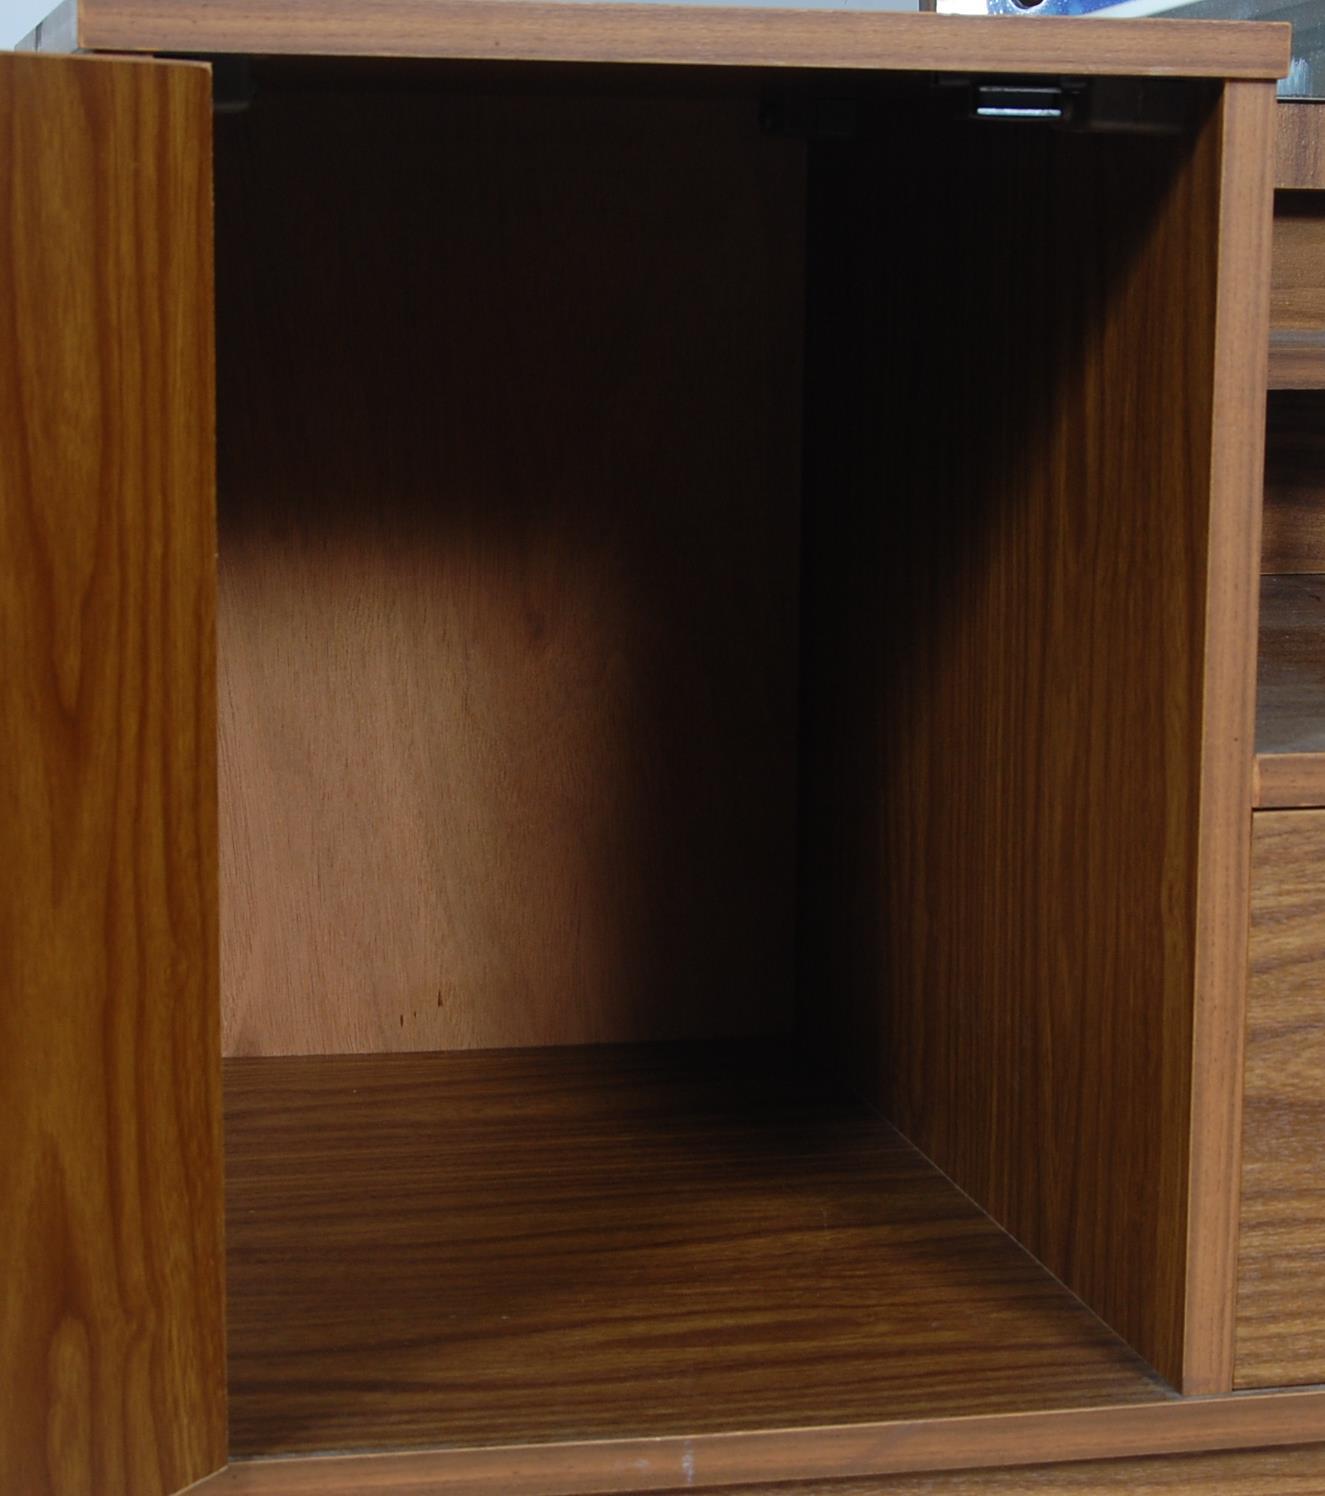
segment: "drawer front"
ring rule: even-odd
[[[1249,1000],[1235,1385],[1241,1387],[1292,1385],[1325,1381],[1325,810],[1264,812],[1254,816]]]

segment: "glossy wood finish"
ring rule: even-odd
[[[210,87],[204,68],[0,55],[0,527],[0,1237],[0,1490],[19,1496],[150,1496],[173,1491],[219,1467],[225,1454],[216,903],[211,283]]]
[[[1325,573],[1325,394],[1312,391],[1272,392],[1268,400],[1262,553],[1262,570],[1266,573]]]
[[[1207,114],[1193,147],[1129,138],[970,134],[960,155],[941,131],[919,141],[889,198],[869,191],[881,168],[871,153],[841,157],[837,181],[825,178],[810,255],[824,289],[810,311],[809,380],[822,397],[808,431],[806,885],[811,892],[802,966],[806,1033],[834,1032],[842,1060],[904,1132],[1161,1369],[1191,1389],[1228,1385],[1241,1020],[1266,307],[1254,269],[1268,255],[1270,91],[1250,86]],[[875,270],[898,216],[936,226],[908,260]],[[936,444],[922,411],[963,412],[963,440]],[[1229,234],[1223,270],[1191,250]],[[881,365],[879,344],[911,350],[905,363]]]
[[[1251,950],[1251,971],[1237,1338],[1237,1384],[1244,1387],[1325,1381],[1325,1181],[1320,1168],[1325,1152],[1325,811],[1284,811],[1255,816]]]
[[[395,76],[259,67],[253,108],[219,122],[221,517],[221,789],[225,1048],[229,1053],[382,1052],[788,1031],[791,1019],[795,881],[796,623],[804,147],[761,131],[756,88],[689,97],[676,83],[635,81],[607,96],[569,92],[561,75],[407,70]]]
[[[1263,576],[1261,586],[1256,746],[1262,760],[1271,755],[1325,754],[1325,576],[1317,575]]]
[[[204,1488],[229,1496],[470,1496],[491,1491],[514,1496],[586,1496],[590,1493],[730,1488],[735,1482],[774,1482],[779,1493],[795,1480],[815,1483],[810,1488],[832,1496],[840,1479],[912,1471],[960,1471],[957,1488],[978,1490],[993,1466],[1014,1466],[1029,1481],[1042,1476],[1026,1466],[1036,1460],[1066,1474],[1065,1460],[1104,1461],[1123,1451],[1162,1456],[1191,1450],[1264,1449],[1325,1438],[1325,1394],[1313,1392],[1182,1400],[1075,1412],[1012,1414],[822,1429],[777,1430],[753,1434],[472,1450],[440,1450],[398,1455],[241,1461]]]
[[[192,0],[80,0],[79,39],[85,49],[444,57],[502,60],[690,63],[709,66],[785,66],[842,69],[947,70],[989,73],[1272,78],[1284,76],[1290,59],[1288,26],[1150,21],[1140,34],[1131,24],[1095,19],[1086,34],[1070,19],[1037,20],[1034,34],[995,18],[630,4],[531,3],[527,0],[384,0],[368,9],[356,0],[219,0],[202,8]]]
[[[815,1080],[796,1046],[653,1046],[227,1061],[231,1447],[238,1455],[436,1444],[477,1445],[726,1434],[738,1430],[1165,1400],[1170,1394],[1116,1338],[884,1123]]]
[[[1319,101],[1301,101],[1281,100],[1276,111],[1276,154],[1275,187],[1281,189],[1325,190],[1325,112]]]

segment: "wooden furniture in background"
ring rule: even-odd
[[[1325,395],[1314,391],[1285,390],[1272,393],[1268,401],[1265,488],[1262,546],[1262,572],[1272,574],[1325,573]]]
[[[1318,1176],[1325,1141],[1325,834],[1325,797],[1325,593],[1320,538],[1325,531],[1325,466],[1321,459],[1325,412],[1318,367],[1300,370],[1300,390],[1272,391],[1269,404],[1266,510],[1259,651],[1256,800],[1251,917],[1251,953],[1235,1384],[1245,1387],[1316,1382],[1325,1376],[1325,1205]],[[1311,285],[1322,278],[1320,223],[1325,109],[1299,104],[1287,111],[1280,141],[1279,183],[1275,235],[1295,246],[1293,254],[1276,256],[1311,300]],[[1317,236],[1310,254],[1304,224]]]
[[[1255,803],[1261,809],[1325,807],[1325,638],[1319,586],[1325,563],[1325,469],[1322,463],[1325,417],[1325,342],[1320,345],[1325,271],[1325,195],[1317,164],[1325,134],[1325,116],[1317,104],[1281,105],[1274,231],[1274,289],[1271,306],[1271,346],[1263,542]]]
[[[1316,810],[1259,814],[1255,821],[1248,1057],[1238,1321],[1237,1382],[1241,1387],[1320,1382],[1325,1376],[1325,1181],[1321,1176],[1321,1148],[1325,1133],[1325,1025],[1321,1024],[1325,970],[1325,814]]]

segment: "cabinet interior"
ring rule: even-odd
[[[1079,130],[965,117],[966,90],[934,77],[564,66],[367,65],[255,62],[251,101],[216,118],[221,862],[232,1439],[237,1454],[675,1433],[1162,1399],[1180,1342],[1218,170],[1217,88],[1167,84],[1176,130]]]

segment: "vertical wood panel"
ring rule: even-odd
[[[1237,1316],[1236,1380],[1239,1388],[1325,1381],[1325,1179],[1320,1168],[1325,1154],[1325,811],[1262,812],[1254,820],[1249,1002]]]
[[[215,1470],[225,1459],[216,892],[209,74],[200,67],[0,56],[0,1282],[0,1490],[19,1496],[158,1496]]]
[[[1250,816],[1255,740],[1255,694],[1268,334],[1268,278],[1271,252],[1272,176],[1266,165],[1273,153],[1275,96],[1272,87],[1234,82],[1224,86],[1220,136],[1214,357],[1204,609],[1199,841],[1197,867],[1190,1166],[1182,1387],[1188,1393],[1224,1392],[1232,1386],[1247,937],[1246,912],[1250,895]]]
[[[1269,206],[1269,91],[1209,103],[1187,143],[958,128],[929,132],[885,199],[876,190],[884,147],[843,157],[818,182],[816,275],[836,277],[811,310],[809,373],[823,393],[810,427],[811,544],[804,606],[815,734],[806,756],[807,886],[814,932],[804,960],[807,1028],[837,1027],[839,1052],[903,1131],[1171,1379],[1217,1380],[1203,1346],[1187,1342],[1189,1189],[1197,1189],[1199,1230],[1225,1240],[1235,1173],[1216,1099],[1233,1104],[1231,1020],[1238,1008],[1237,910],[1250,792],[1250,590],[1240,573],[1256,563],[1251,507],[1262,393],[1252,401]],[[911,259],[882,261],[897,221],[931,224]],[[1218,1316],[1219,1261],[1203,1269],[1202,1312]],[[1214,1135],[1189,1152],[1193,1110]],[[1191,1085],[1194,1045],[1212,1070]]]
[[[792,969],[802,146],[760,134],[757,95],[747,86],[693,99],[637,87],[569,91],[559,79],[412,71],[389,87],[315,68],[262,74],[253,110],[221,125],[221,770],[225,1046],[231,1054],[419,1050],[770,1032],[789,1026]]]

